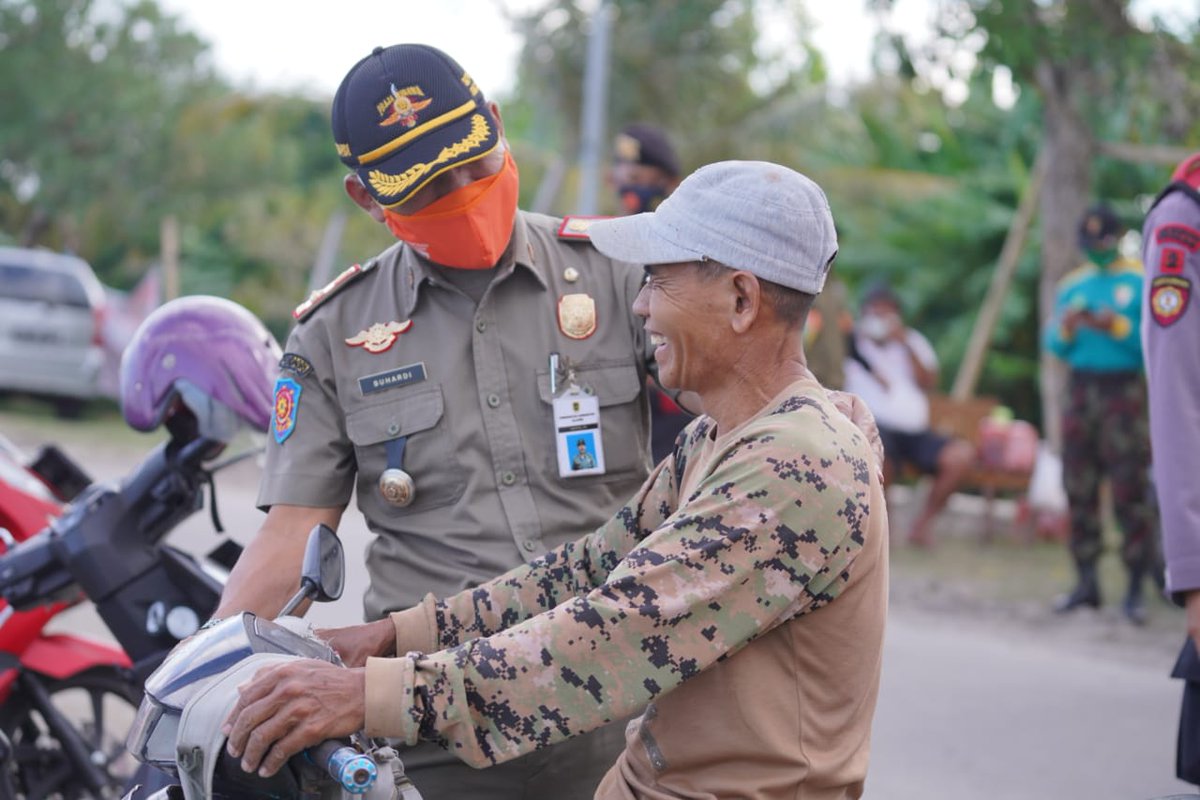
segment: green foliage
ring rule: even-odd
[[[952,382],[1043,135],[1048,93],[1060,90],[1097,140],[1150,144],[1200,142],[1200,90],[1199,73],[1193,33],[1131,25],[1124,0],[1038,1],[944,0],[941,33],[926,49],[885,34],[877,42],[877,74],[850,90],[829,91],[822,57],[811,48],[803,0],[610,0],[613,8],[608,134],[635,120],[657,123],[673,135],[685,169],[728,158],[772,160],[811,174],[828,192],[843,245],[835,270],[855,294],[871,279],[885,277],[900,291],[910,322],[930,337],[941,358],[943,389]],[[114,286],[130,287],[158,257],[162,217],[174,215],[182,227],[182,290],[231,296],[261,315],[279,336],[287,333],[290,309],[306,295],[313,260],[331,217],[349,214],[333,272],[374,255],[392,242],[386,230],[355,208],[341,190],[344,169],[333,155],[326,103],[284,94],[249,93],[230,86],[207,68],[207,45],[148,0],[0,0],[0,239],[76,249]],[[591,2],[546,0],[511,20],[523,42],[516,90],[501,102],[506,132],[522,172],[522,204],[529,205],[546,170],[575,161]],[[978,391],[998,396],[1020,416],[1037,422],[1039,240],[1045,233],[1035,225],[1007,297]],[[1141,218],[1141,201],[1163,182],[1164,169],[1092,154],[1093,195],[1111,200],[1132,226]],[[1019,93],[1015,105],[1001,108],[992,101],[991,80],[1002,69],[1012,70]],[[964,101],[947,102],[939,73],[969,90]],[[870,9],[887,11],[889,0],[871,0]]]
[[[975,77],[965,105],[949,107],[937,92],[917,90],[912,84],[883,76],[856,92],[845,112],[862,121],[855,158],[860,166],[828,168],[824,182],[839,223],[840,254],[835,269],[856,296],[873,280],[887,280],[902,297],[908,323],[929,337],[940,357],[942,389],[948,390],[957,372],[1032,163],[1036,146],[1037,101],[1032,95],[1023,96],[1011,110],[999,109],[990,99],[988,74]],[[1034,242],[1025,246],[1016,279],[1005,300],[978,392],[998,396],[1022,418],[1037,422],[1038,338],[1037,296],[1038,264]]]
[[[1160,19],[1134,24],[1129,0],[1043,0],[1033,3],[998,0],[958,0],[945,4],[940,21],[943,36],[962,45],[983,42],[977,48],[983,72],[1001,66],[1012,71],[1018,85],[1039,96],[1038,113],[1057,118],[1066,113],[1082,120],[1080,147],[1086,152],[1095,182],[1088,199],[1106,199],[1127,210],[1126,218],[1135,226],[1141,212],[1133,199],[1155,191],[1162,185],[1164,166],[1095,155],[1096,142],[1116,142],[1134,145],[1174,145],[1200,142],[1200,85],[1193,77],[1200,73],[1200,55],[1193,46],[1197,28],[1194,22],[1190,31],[1169,30]]]
[[[823,73],[822,63],[802,37],[791,48],[770,53],[760,44],[760,15],[770,13],[775,24],[794,31],[804,31],[802,5],[778,0],[612,0],[611,56],[607,118],[611,133],[633,121],[651,122],[675,133],[684,170],[737,154],[738,158],[764,158],[781,138],[794,136],[794,130],[781,129],[776,122],[784,117],[792,125],[795,117],[785,113]],[[518,66],[518,89],[505,104],[506,129],[511,139],[529,144],[535,150],[573,161],[578,148],[584,66],[591,15],[576,0],[549,0],[542,5],[514,18],[514,26],[524,42]],[[541,176],[540,164],[522,164],[526,187],[534,187]],[[771,136],[753,136],[755,127],[769,129]]]
[[[211,78],[195,64],[204,47],[194,35],[179,30],[174,20],[161,14],[153,1],[117,6],[82,0],[38,0],[29,3],[6,0],[0,5],[0,96],[8,112],[0,125],[0,186],[6,195],[0,205],[0,223],[11,232],[23,231],[24,240],[69,244],[70,225],[83,223],[92,203],[124,209],[120,216],[106,215],[104,223],[118,223],[120,232],[131,240],[144,242],[150,237],[138,218],[170,199],[154,189],[169,153],[169,125],[197,87],[211,87]]]
[[[291,308],[307,294],[308,274],[328,218],[349,203],[341,192],[342,167],[333,155],[326,104],[287,95],[254,96],[232,89],[204,67],[207,45],[149,1],[100,3],[89,0],[0,0],[0,94],[7,109],[21,109],[0,119],[0,230],[25,243],[73,249],[92,262],[103,280],[117,287],[131,287],[158,257],[160,230],[164,214],[177,216],[182,227],[182,292],[227,295],[244,303],[278,327],[285,327]],[[347,238],[347,250],[370,238],[356,226]]]

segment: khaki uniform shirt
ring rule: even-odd
[[[600,525],[649,474],[648,407],[642,389],[651,357],[641,320],[630,311],[644,275],[640,267],[602,257],[587,240],[560,240],[557,219],[519,211],[508,256],[478,304],[439,276],[410,247],[398,243],[299,323],[288,339],[284,376],[299,384],[294,427],[281,443],[270,439],[258,505],[342,506],[357,489],[357,502],[374,537],[367,558],[370,583],[364,605],[368,620],[417,604],[427,591],[445,596],[482,582]],[[549,355],[556,351],[575,371],[579,384],[599,399],[606,475],[559,478],[549,378]],[[415,480],[415,500],[403,509],[386,503],[377,484],[388,462],[389,443],[404,435],[403,469]],[[595,302],[595,332],[582,340],[566,336],[559,324],[560,297],[584,292]],[[386,349],[376,352],[346,342],[375,324],[412,322]]]
[[[878,467],[878,434],[861,404],[862,428],[844,416],[811,376],[792,384],[753,418],[731,431],[719,431],[706,415],[691,423],[675,456],[662,462],[637,494],[603,528],[476,589],[392,615],[400,658],[367,660],[367,733],[439,742],[476,767],[501,762],[641,710],[646,712],[630,725],[625,749],[598,789],[596,798],[725,798],[842,800],[862,795],[880,673],[887,598],[887,520]]]

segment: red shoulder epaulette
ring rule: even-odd
[[[295,320],[302,321],[314,310],[330,297],[376,266],[377,261],[371,260],[365,266],[356,264],[346,269],[323,287],[312,292],[307,299],[295,308],[292,314]]]
[[[581,215],[573,215],[564,217],[557,231],[558,238],[565,240],[590,240],[588,229],[594,220],[610,219],[610,216],[595,215],[591,216]]]

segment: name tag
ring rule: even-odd
[[[425,366],[423,362],[412,364],[358,378],[360,389],[363,396],[389,389],[401,387],[426,380]]]

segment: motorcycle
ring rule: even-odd
[[[128,738],[128,748],[138,759],[175,775],[181,782],[151,794],[149,800],[177,799],[194,800],[233,797],[298,797],[342,800],[360,796],[372,800],[420,800],[421,796],[406,775],[396,750],[359,732],[344,740],[329,740],[294,757],[270,779],[242,771],[239,760],[228,756],[220,728],[238,699],[238,686],[264,666],[296,658],[317,658],[341,666],[341,657],[302,620],[286,616],[305,600],[328,601],[340,598],[344,577],[344,559],[341,543],[332,529],[320,524],[310,532],[303,563],[301,587],[274,622],[246,612],[215,622],[173,651],[146,682],[145,695]],[[133,800],[136,789],[125,796]]]
[[[213,479],[215,472],[254,454],[254,450],[218,460],[244,424],[264,431],[272,417],[271,386],[280,348],[259,321],[239,305],[217,298],[189,297],[167,303],[144,322],[123,358],[121,376],[122,412],[132,428],[148,431],[164,426],[169,436],[119,483],[94,483],[65,456],[44,453],[27,466],[20,465],[10,445],[0,465],[0,520],[6,532],[0,570],[0,732],[12,743],[4,774],[18,798],[117,797],[140,767],[123,747],[125,729],[141,699],[143,681],[178,643],[195,633],[215,608],[226,576],[241,548],[228,539],[202,559],[162,541],[171,530],[204,506],[204,488],[208,486],[214,527],[221,533]],[[73,635],[47,633],[46,626],[59,612],[89,600],[121,649]]]
[[[74,597],[57,602],[21,609],[0,600],[0,732],[8,743],[3,780],[19,783],[22,796],[45,796],[56,783],[59,755],[65,752],[65,746],[51,747],[51,726],[60,727],[63,716],[54,712],[65,703],[81,706],[80,700],[94,700],[90,707],[102,709],[117,701],[129,706],[139,696],[126,677],[131,662],[122,650],[78,637],[46,634],[45,627],[60,613],[78,601]],[[55,448],[44,448],[30,463],[9,441],[0,439],[0,536],[6,551],[12,551],[19,543],[33,538],[52,520],[62,515],[68,502],[91,482],[77,466]],[[77,753],[97,753],[89,762],[99,761],[109,750],[93,736],[97,722],[94,715],[68,735]],[[15,779],[18,762],[24,769],[23,780]],[[59,483],[54,480],[55,474],[74,476]]]

